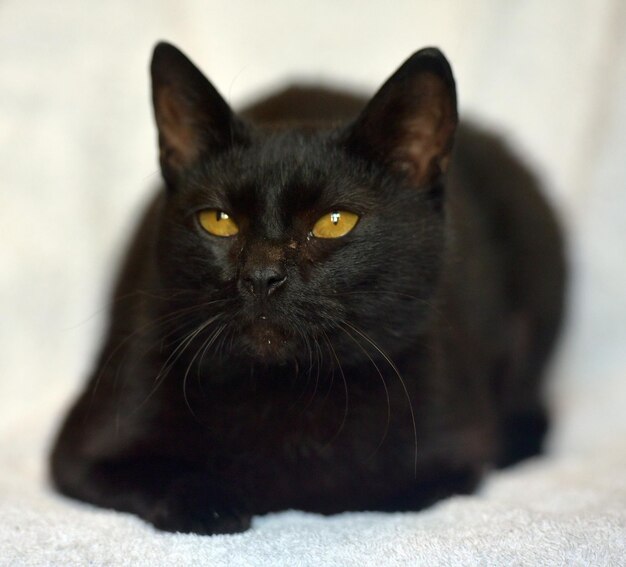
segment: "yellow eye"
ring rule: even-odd
[[[359,219],[357,214],[346,211],[332,211],[319,218],[313,227],[312,234],[318,238],[338,238],[343,236],[350,232],[356,225]]]
[[[201,225],[206,231],[213,235],[223,237],[228,237],[236,235],[240,230],[234,220],[226,213],[217,209],[207,209],[202,211],[198,214],[198,218]]]

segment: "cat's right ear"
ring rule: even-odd
[[[160,42],[154,49],[151,65],[152,90],[154,110],[159,140],[161,170],[167,184],[172,188],[183,171],[194,164],[200,157],[222,151],[237,141],[241,132],[241,127],[229,106],[213,86],[196,66],[181,52],[171,44]]]

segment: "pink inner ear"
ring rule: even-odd
[[[199,151],[198,142],[192,128],[189,118],[185,116],[180,107],[181,103],[180,99],[174,95],[170,87],[163,87],[158,94],[155,106],[156,110],[156,120],[160,136],[160,157],[162,162],[173,168],[184,167],[197,158]]]
[[[399,142],[391,159],[401,171],[410,176],[414,185],[423,185],[429,183],[446,170],[457,120],[455,110],[442,82],[437,76],[427,76],[421,78],[416,86],[415,103],[411,106],[416,109],[400,123],[398,135]]]
[[[409,122],[406,126],[401,144],[398,148],[395,156],[401,169],[412,177],[415,183],[421,185],[429,182],[441,173],[445,172],[448,163],[449,141],[454,127],[450,127],[450,123],[444,120],[442,112],[434,112],[428,117],[422,116],[415,120]]]

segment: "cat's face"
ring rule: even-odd
[[[312,349],[329,349],[344,359],[365,356],[359,344],[371,339],[387,351],[398,349],[418,333],[431,308],[430,300],[438,277],[444,242],[444,225],[440,176],[448,158],[456,119],[454,84],[444,57],[432,50],[413,57],[390,79],[353,124],[330,130],[262,129],[239,121],[200,72],[173,47],[160,45],[155,52],[152,69],[163,175],[168,185],[158,233],[158,263],[164,288],[194,291],[186,300],[208,305],[201,312],[211,331],[225,336],[230,352],[268,362],[316,356]]]

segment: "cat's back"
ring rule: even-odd
[[[322,125],[348,121],[356,116],[365,105],[366,99],[348,92],[322,87],[293,85],[247,106],[240,111],[240,115],[256,123],[269,126],[298,124],[313,125]]]
[[[559,320],[562,309],[566,267],[562,231],[553,208],[546,198],[540,181],[532,170],[510,147],[501,137],[466,122],[458,128],[449,182],[451,193],[463,192],[474,205],[472,212],[477,211],[488,238],[497,250],[497,258],[503,272],[506,288],[514,308],[524,305],[548,318]]]

